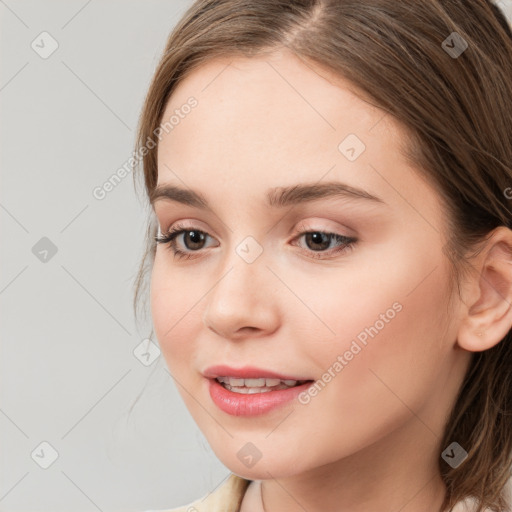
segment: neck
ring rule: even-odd
[[[259,496],[254,501],[260,503],[258,512],[322,512],[334,510],[341,512],[374,512],[378,510],[394,510],[402,512],[440,512],[446,489],[439,473],[438,464],[441,451],[440,438],[426,427],[417,417],[413,417],[402,429],[394,431],[386,437],[352,455],[301,474],[282,478],[272,478],[261,481],[260,490],[256,485],[255,490]]]

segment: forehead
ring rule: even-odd
[[[189,186],[200,189],[209,183],[214,183],[219,192],[230,187],[243,195],[263,195],[267,188],[305,181],[337,180],[364,188],[390,202],[403,201],[405,195],[413,202],[431,199],[434,192],[409,166],[401,152],[404,136],[403,128],[389,115],[375,106],[351,83],[325,69],[306,63],[288,52],[277,52],[269,56],[249,58],[239,57],[216,59],[204,63],[181,82],[173,93],[163,114],[162,123],[178,112],[193,95],[198,105],[186,115],[182,115],[178,124],[158,143],[158,182],[178,182],[180,177]],[[347,144],[354,147],[360,154],[354,161],[346,157]]]
[[[203,141],[225,139],[222,143],[249,149],[259,145],[274,149],[278,146],[285,150],[305,153],[311,148],[316,155],[321,151],[337,149],[340,138],[352,132],[364,140],[366,132],[374,127],[385,116],[382,111],[359,97],[350,83],[317,66],[313,67],[288,52],[277,52],[269,56],[253,58],[238,57],[217,59],[204,63],[181,82],[170,98],[162,119],[167,119],[193,95],[197,100],[198,105],[184,124],[189,130],[176,125],[172,137],[176,145],[182,146],[191,131],[198,137],[203,137]],[[393,122],[388,117],[385,121],[388,136]]]

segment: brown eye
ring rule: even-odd
[[[202,230],[192,228],[181,224],[177,224],[164,235],[154,237],[156,243],[165,245],[169,248],[176,258],[181,259],[189,259],[195,257],[200,256],[203,248],[204,249],[207,238],[213,238]]]
[[[308,256],[319,259],[328,259],[353,248],[357,241],[357,239],[353,237],[349,237],[335,233],[320,231],[313,231],[304,231],[295,238],[299,239],[304,238],[306,247],[305,251]],[[334,243],[334,248],[330,248],[332,240]]]
[[[183,232],[183,239],[185,247],[190,250],[198,250],[203,248],[204,242],[206,238],[205,233],[201,231],[197,230],[187,230]]]
[[[329,248],[330,242],[332,237],[325,233],[321,232],[309,232],[305,234],[306,245],[312,250],[324,250]]]

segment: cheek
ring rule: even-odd
[[[309,403],[303,405],[306,415],[312,418],[324,417],[327,426],[325,434],[341,440],[351,438],[354,442],[378,438],[411,416],[410,410],[418,412],[434,399],[440,373],[448,373],[446,356],[451,346],[446,342],[448,286],[447,269],[440,254],[421,255],[409,251],[400,265],[394,265],[392,273],[379,274],[379,270],[390,269],[388,262],[372,267],[363,279],[374,286],[363,286],[351,276],[350,282],[352,293],[344,293],[332,283],[326,294],[323,318],[337,334],[309,346],[307,358],[315,361],[320,381],[316,395],[309,397]]]
[[[170,265],[164,261],[164,257],[156,255],[151,277],[151,290],[150,294],[151,306],[151,313],[155,334],[170,372],[178,378],[188,366],[194,352],[195,342],[194,330],[198,329],[201,324],[198,301],[202,298],[199,292],[187,285],[187,279],[184,273],[170,271]]]

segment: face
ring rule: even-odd
[[[151,283],[151,306],[155,332],[168,368],[186,405],[220,460],[234,472],[252,480],[303,473],[364,453],[371,446],[390,446],[387,440],[407,437],[411,443],[440,432],[462,372],[456,353],[456,310],[447,317],[449,265],[443,251],[443,220],[439,195],[412,169],[399,150],[405,135],[391,117],[362,99],[350,84],[322,69],[305,64],[287,52],[264,58],[213,60],[197,69],[178,86],[166,108],[162,122],[177,114],[173,129],[163,136],[158,148],[158,185],[161,193],[152,204],[163,236],[171,230],[184,229],[170,242],[157,245]],[[171,186],[197,193],[207,206],[192,202],[186,194],[172,194]],[[216,381],[214,377],[252,377],[255,381],[230,381],[231,392]],[[193,109],[183,107],[192,96],[197,103]],[[285,380],[308,381],[299,387]],[[417,418],[428,418],[428,427]]]

